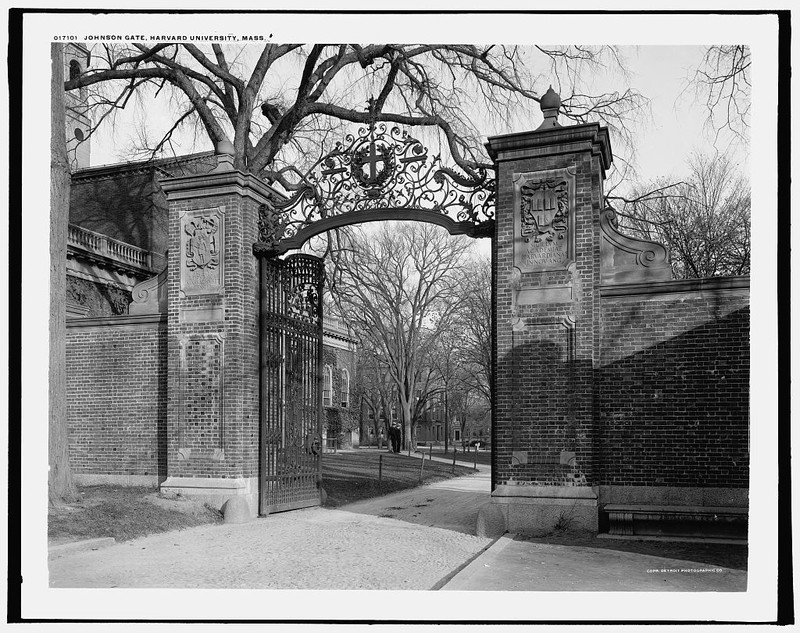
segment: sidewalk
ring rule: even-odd
[[[190,588],[301,590],[429,590],[441,580],[488,545],[490,539],[390,518],[316,507],[271,515],[242,524],[208,525],[149,536],[91,551],[68,553],[49,559],[50,587],[91,588]]]
[[[342,506],[340,510],[358,514],[389,518],[429,527],[436,527],[474,536],[476,532],[476,524],[479,511],[486,504],[490,503],[490,467],[478,465],[478,470],[473,474],[442,481],[411,489]],[[434,461],[449,461],[434,457]]]
[[[513,535],[504,535],[441,588],[446,591],[594,591],[677,592],[742,592],[747,590],[747,572],[698,563],[612,550],[572,546],[543,544],[514,540]]]
[[[346,589],[431,590],[491,543],[491,539],[475,537],[475,523],[481,503],[489,503],[489,470],[331,509],[317,507],[271,515],[243,524],[210,525],[146,537],[92,551],[59,553],[50,558],[50,586],[55,587],[123,587],[297,589],[336,590]]]

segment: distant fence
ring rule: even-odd
[[[324,453],[336,453],[339,448],[339,440],[336,438],[324,438],[324,444],[323,449]]]

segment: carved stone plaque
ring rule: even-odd
[[[219,294],[223,289],[224,227],[224,216],[220,208],[187,211],[181,216],[180,227],[180,255],[181,289],[185,295]]]
[[[575,225],[575,176],[567,169],[517,174],[515,178],[514,216],[514,264],[523,272],[531,272],[564,269],[574,260]]]

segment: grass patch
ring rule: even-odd
[[[103,537],[112,537],[118,541],[125,541],[150,534],[182,529],[208,523],[223,522],[220,512],[199,502],[180,497],[164,497],[153,488],[110,486],[106,485],[79,487],[81,499],[76,503],[57,508],[50,508],[48,519],[48,536],[51,544]]]
[[[322,485],[327,494],[326,507],[336,507],[357,501],[372,498],[419,486],[420,458],[374,450],[363,449],[351,452],[340,452],[333,454],[324,454],[322,461],[323,481]],[[423,484],[474,473],[471,468],[456,466],[455,474],[451,473],[452,465],[426,459],[423,471]],[[378,483],[379,459],[381,455],[383,464],[381,482]]]

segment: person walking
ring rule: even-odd
[[[392,425],[392,449],[394,453],[400,453],[401,435],[401,431],[398,425],[396,423]]]

